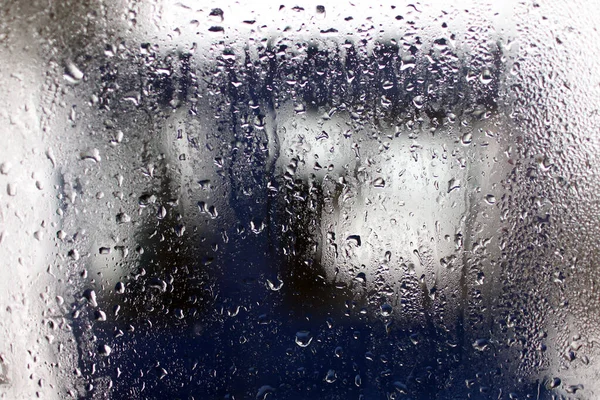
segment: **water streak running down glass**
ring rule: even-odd
[[[545,399],[594,399],[600,397],[600,271],[597,266],[600,255],[600,93],[598,7],[593,1],[286,2],[125,1],[0,1],[0,258],[0,398],[11,399]]]

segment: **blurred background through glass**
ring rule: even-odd
[[[512,399],[597,398],[600,350],[599,235],[600,96],[598,6],[592,1],[487,1],[387,3],[338,1],[287,3],[108,0],[51,2],[9,1],[0,2],[0,130],[0,256],[0,397],[10,399],[50,398],[115,399]]]

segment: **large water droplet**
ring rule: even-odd
[[[96,298],[96,294],[94,290],[90,289],[86,289],[83,293],[83,297],[88,301],[88,303],[94,307],[97,307],[98,305]]]

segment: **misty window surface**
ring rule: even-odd
[[[591,399],[598,398],[600,298],[598,294],[600,139],[597,8],[591,1],[563,2],[311,2],[287,3],[110,0],[103,2],[3,2],[0,26],[0,124],[4,140],[0,150],[0,279],[0,398],[15,399]]]

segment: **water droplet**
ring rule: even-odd
[[[408,388],[404,383],[397,381],[396,380],[393,384],[395,390],[402,394],[407,394],[408,392]]]
[[[570,362],[574,361],[576,357],[575,352],[574,352],[571,350],[567,351],[563,355],[565,359],[566,360]]]
[[[479,76],[479,79],[482,84],[487,84],[491,82],[493,78],[493,76],[491,72],[488,68],[484,68],[481,72]]]
[[[305,113],[306,109],[305,105],[301,103],[299,103],[294,106],[294,110],[297,114],[301,114]]]
[[[275,390],[274,388],[268,385],[263,385],[265,386],[260,387],[257,393],[256,398],[258,400],[265,400],[269,394],[273,393]]]
[[[77,249],[71,249],[67,254],[72,260],[76,261],[80,259],[80,257],[79,253]]]
[[[358,247],[362,246],[361,245],[361,239],[360,235],[351,235],[347,237],[346,240],[349,246]]]
[[[84,76],[83,72],[72,62],[68,61],[66,65],[65,70],[64,79],[68,82],[74,84],[75,84],[82,80]]]
[[[447,192],[449,193],[453,191],[454,190],[458,189],[461,187],[461,183],[459,179],[453,178],[448,181],[448,188]]]
[[[360,283],[365,283],[366,281],[366,274],[364,272],[360,272],[355,276],[355,280]]]
[[[111,347],[105,344],[104,344],[99,347],[99,354],[103,355],[104,356],[108,356],[110,355],[112,351]]]
[[[161,220],[165,218],[167,214],[167,209],[163,206],[162,205],[158,207],[156,215],[157,217],[157,219]]]
[[[580,384],[576,384],[578,385],[569,385],[565,387],[566,392],[570,394],[574,394],[579,390],[583,390],[584,388],[584,386]]]
[[[122,282],[118,282],[115,286],[115,292],[119,294],[123,294],[125,291],[125,286]]]
[[[98,149],[94,148],[93,149],[89,149],[80,153],[80,159],[83,160],[88,160],[96,162],[100,162],[101,161],[101,157]]]
[[[209,14],[209,17],[210,19],[222,22],[224,19],[224,13],[222,9],[218,8],[213,8]]]
[[[362,382],[362,380],[360,374],[357,374],[355,377],[354,381],[356,386],[359,387],[361,386]]]
[[[409,54],[407,54],[401,57],[401,65],[400,70],[403,71],[410,68],[414,68],[416,64],[416,59],[413,55]]]
[[[174,310],[174,315],[177,319],[181,319],[180,320],[184,318],[184,313],[182,309],[178,308]]]
[[[83,297],[88,301],[88,303],[94,307],[97,307],[98,305],[96,298],[96,294],[94,290],[90,289],[86,289],[83,293]]]
[[[96,310],[94,313],[94,317],[96,321],[100,321],[100,322],[108,320],[107,319],[106,314],[104,311],[100,310]]]
[[[444,49],[448,48],[448,40],[445,38],[439,38],[435,40],[434,41],[434,45],[437,49],[442,50],[446,50]]]
[[[116,215],[116,220],[118,224],[122,224],[131,222],[131,218],[128,214],[121,212]]]
[[[561,383],[561,379],[559,378],[555,377],[553,378],[548,380],[547,385],[548,388],[551,389],[557,388]]]
[[[308,331],[298,331],[295,336],[295,342],[298,346],[302,347],[306,347],[309,346],[313,339],[311,333]]]
[[[417,333],[413,333],[415,334],[411,334],[409,338],[413,344],[413,345],[417,345],[419,342],[419,334]]]
[[[283,286],[284,282],[278,278],[277,278],[272,281],[269,279],[267,279],[267,284],[269,289],[273,291],[279,291]]]
[[[384,317],[389,317],[392,313],[393,309],[391,305],[387,303],[385,303],[380,307],[381,311],[381,315]]]
[[[12,183],[8,183],[7,186],[7,194],[10,196],[16,196],[17,192],[17,190],[16,185]]]
[[[174,230],[177,237],[181,237],[184,235],[186,227],[182,224],[179,224],[175,226]]]
[[[167,288],[167,284],[164,280],[157,278],[152,278],[148,286],[151,288],[157,289],[162,292],[166,292]]]
[[[343,348],[340,346],[339,346],[335,348],[334,353],[335,357],[340,358],[342,357],[343,353]]]
[[[325,382],[330,383],[330,384],[335,382],[337,378],[337,376],[335,370],[331,369],[329,369],[325,377]]]
[[[212,182],[208,179],[198,180],[199,187],[203,190],[209,190],[212,188],[211,183]]]
[[[488,194],[485,199],[487,203],[491,205],[494,204],[495,204],[496,200],[495,196],[491,194]]]
[[[472,141],[472,133],[466,133],[462,136],[461,141],[463,145],[469,145]]]
[[[373,186],[377,188],[381,188],[385,187],[385,181],[383,178],[379,177],[373,181]]]
[[[0,166],[0,173],[4,175],[8,175],[8,174],[12,168],[12,164],[9,162],[3,162]]]
[[[111,145],[115,146],[120,143],[122,142],[124,136],[123,132],[119,130],[120,131],[117,131],[113,139],[110,141]]]
[[[487,349],[489,345],[489,341],[486,339],[477,339],[472,345],[474,349],[479,351],[483,351]]]
[[[414,98],[413,101],[414,106],[418,109],[420,109],[424,106],[425,102],[423,96],[419,95]]]

